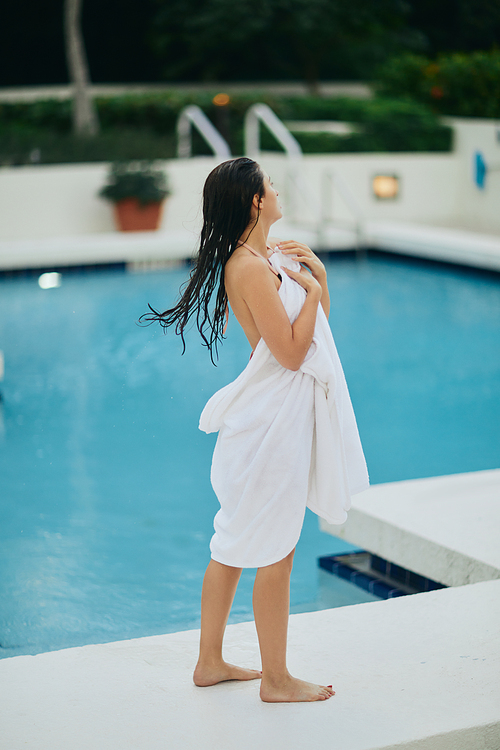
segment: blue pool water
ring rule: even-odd
[[[176,338],[153,328],[139,328],[134,324],[149,302],[159,306],[172,305],[187,268],[152,274],[133,274],[115,271],[64,274],[61,288],[40,290],[36,276],[0,280],[0,344],[6,363],[0,430],[0,655],[5,656],[178,630],[198,626],[200,590],[217,503],[209,483],[209,467],[215,438],[197,430],[199,414],[210,394],[237,376],[248,360],[249,346],[232,318],[218,368],[213,367],[195,332],[190,332],[185,356]],[[348,381],[373,483],[499,467],[500,448],[500,276],[374,255],[360,262],[349,256],[327,262],[332,300],[331,323]],[[316,557],[342,551],[349,546],[319,532],[316,518],[308,513],[296,556],[292,585],[292,612],[366,600],[370,596],[344,582],[326,585],[317,568]],[[231,620],[251,619],[252,571],[244,572]]]

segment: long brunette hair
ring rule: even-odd
[[[260,166],[253,160],[243,157],[221,163],[210,173],[205,182],[203,193],[203,224],[198,252],[189,278],[181,287],[181,298],[174,307],[160,313],[148,304],[150,312],[141,315],[140,322],[147,325],[158,321],[165,331],[175,323],[175,333],[180,335],[183,343],[183,354],[185,350],[184,330],[192,317],[196,315],[196,324],[205,345],[209,350],[214,365],[218,342],[223,339],[224,321],[227,304],[227,296],[224,284],[225,265],[240,242],[240,239],[252,220],[251,211],[254,196],[264,197],[264,177]],[[210,304],[215,292],[215,306],[211,312]],[[254,224],[259,221],[259,210]]]

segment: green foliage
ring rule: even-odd
[[[215,91],[194,95],[182,95],[173,93],[96,99],[102,130],[96,138],[78,138],[71,134],[70,108],[67,102],[38,102],[34,104],[2,105],[0,109],[0,163],[9,164],[31,163],[34,152],[42,163],[133,160],[163,158],[173,158],[175,154],[175,124],[182,107],[192,103],[198,104],[228,141],[233,154],[243,154],[243,124],[246,111],[255,102],[266,102],[282,120],[335,120],[358,124],[360,131],[348,136],[339,136],[327,133],[303,133],[296,135],[305,153],[361,152],[378,151],[447,151],[451,145],[451,130],[440,123],[427,106],[404,99],[366,99],[307,97],[283,97],[257,93],[232,97],[227,108],[216,107],[212,102]],[[193,135],[193,154],[206,154],[210,151],[195,131]],[[263,131],[263,148],[279,149],[267,131]]]
[[[99,195],[115,203],[127,198],[135,198],[143,205],[163,201],[171,192],[168,186],[166,175],[162,170],[156,169],[151,161],[140,161],[138,162],[117,162],[112,165],[108,178],[108,184],[100,190]]]
[[[174,130],[176,121],[180,111],[189,104],[194,103],[196,97],[184,96],[173,93],[136,96],[122,96],[96,99],[96,103],[102,128],[113,127],[127,127],[141,129],[146,128],[158,134],[163,134]],[[209,100],[204,96],[204,103],[207,104]]]
[[[307,82],[313,90],[320,76],[338,79],[370,76],[374,64],[378,64],[394,53],[418,46],[421,36],[407,25],[409,6],[399,0],[321,0],[187,0],[157,0],[158,9],[150,39],[164,67],[164,74],[167,80],[264,80],[271,74],[274,79],[298,78]]]
[[[451,129],[440,124],[429,110],[412,102],[393,100],[373,99],[357,121],[363,125],[363,133],[351,136],[355,143],[363,142],[363,147],[358,150],[385,151],[448,151],[451,147]]]
[[[32,126],[39,128],[46,128],[57,133],[63,133],[71,130],[72,116],[72,100],[62,100],[50,99],[26,103],[0,103],[0,122],[2,130],[7,126],[21,124],[25,127]]]
[[[495,50],[491,52],[474,52],[470,54],[457,53],[438,56],[435,62],[425,57],[408,54],[393,59],[380,68],[378,90],[384,96],[412,99],[428,106],[436,113],[456,116],[494,118],[500,117],[500,51]]]
[[[431,0],[409,0],[410,10],[409,22],[412,27],[420,30],[423,36],[427,53],[432,59],[439,53],[468,52],[479,50],[491,50],[500,46],[500,3],[496,0]]]
[[[0,165],[20,165],[40,162],[47,164],[99,162],[150,159],[167,159],[175,157],[176,142],[174,132],[160,135],[146,128],[110,128],[91,138],[77,137],[69,131],[60,133],[50,129],[27,125],[19,123],[0,126]]]
[[[331,100],[311,98],[297,99],[296,108],[290,105],[290,101],[283,101],[280,116],[285,120],[324,120],[349,122],[356,125],[356,131],[348,135],[338,135],[330,133],[316,133],[296,132],[294,135],[305,153],[393,152],[432,151],[449,151],[451,147],[452,132],[449,127],[441,125],[435,116],[428,109],[417,103],[406,101],[378,99],[368,100],[358,100],[343,98],[331,99]],[[273,150],[273,143],[269,135],[263,130],[262,143],[264,148]]]

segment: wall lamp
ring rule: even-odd
[[[373,177],[372,186],[373,194],[377,199],[384,200],[397,199],[399,192],[399,177],[395,175],[382,175],[380,174]]]

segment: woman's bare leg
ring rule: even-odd
[[[241,572],[241,568],[228,567],[211,559],[204,578],[202,593],[200,650],[199,659],[193,675],[193,680],[197,686],[207,686],[228,680],[248,680],[260,678],[261,674],[259,671],[241,668],[227,663],[222,658],[222,644],[225,629]]]
[[[335,692],[329,687],[317,685],[293,678],[287,670],[286,660],[287,635],[289,612],[289,589],[294,550],[287,557],[275,564],[258,569],[255,581],[253,599],[254,613],[262,660],[262,681],[260,691],[261,699],[266,702],[297,702],[325,700],[331,697]]]

